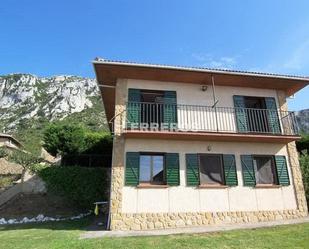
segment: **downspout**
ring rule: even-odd
[[[217,132],[219,131],[218,124],[218,119],[216,106],[219,101],[216,99],[215,86],[215,80],[213,75],[211,75],[212,85],[213,99],[213,103],[212,108],[215,108],[215,112],[216,124]]]

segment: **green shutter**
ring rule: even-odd
[[[141,103],[140,105],[141,98],[140,91],[139,89],[129,89],[128,91],[128,95],[127,114],[127,128],[131,128],[131,125],[134,124],[139,124],[140,122]]]
[[[245,107],[245,100],[244,96],[233,95],[235,96],[233,96],[235,111],[237,128],[238,132],[247,132],[248,130],[247,117],[247,113]]]
[[[241,155],[242,172],[243,176],[243,180],[244,186],[255,186],[256,184],[254,168],[253,163],[253,159],[251,155]]]
[[[168,123],[169,124],[173,123],[177,123],[177,104],[176,95],[176,91],[165,91],[164,94],[164,116],[164,123]]]
[[[235,156],[231,154],[227,154],[223,155],[223,160],[225,179],[225,184],[229,186],[237,186],[238,184],[236,168],[236,165]]]
[[[275,98],[271,97],[266,97],[265,100],[265,102],[267,110],[267,117],[269,128],[272,133],[280,134],[281,132],[279,119],[278,112],[276,104]]]
[[[179,154],[177,153],[167,153],[165,156],[166,174],[166,180],[168,185],[173,186],[178,186],[179,184]]]
[[[199,167],[198,158],[198,154],[186,154],[186,171],[187,185],[190,186],[195,186],[199,185]]]
[[[285,156],[275,156],[276,167],[278,179],[279,184],[285,186],[291,185],[290,184],[290,183],[287,166],[286,160]]]
[[[125,185],[130,186],[134,186],[138,185],[139,181],[139,153],[137,152],[127,152],[126,155],[126,160],[125,179]]]

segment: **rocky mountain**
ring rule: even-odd
[[[309,134],[309,109],[304,109],[306,110],[303,110],[296,112],[296,118],[297,120],[301,131],[307,134]]]
[[[74,76],[59,76],[43,78],[28,74],[13,74],[0,77],[0,121],[3,127],[1,128],[9,131],[13,130],[23,120],[32,119],[37,119],[41,117],[45,118],[49,120],[62,119],[73,113],[77,113],[94,106],[94,97],[99,97],[97,85],[94,79],[83,78]]]
[[[27,140],[28,133],[39,133],[50,121],[68,119],[78,122],[82,122],[94,129],[106,129],[107,125],[99,92],[95,79],[72,76],[39,77],[31,74],[8,74],[10,75],[0,76],[0,132],[11,133],[23,140]]]

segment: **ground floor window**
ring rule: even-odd
[[[146,153],[141,153],[143,154],[140,154],[139,166],[140,164],[139,173],[139,179],[140,183],[162,184],[165,184],[165,179],[164,175],[165,167],[164,158],[164,154],[155,154],[157,153],[152,154]]]
[[[254,155],[253,158],[253,164],[255,173],[256,183],[257,184],[274,184],[272,185],[278,184],[276,170],[275,161],[273,156],[259,155]]]
[[[199,154],[199,160],[200,180],[200,184],[203,185],[214,184],[218,184],[222,185],[224,184],[224,180],[223,165],[222,155],[214,154]]]

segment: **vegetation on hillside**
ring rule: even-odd
[[[308,207],[309,207],[309,134],[302,134],[302,136],[301,140],[296,142],[296,146],[298,151],[300,154],[300,165],[302,173],[303,182],[305,190]]]
[[[23,145],[25,150],[30,152],[39,156],[41,153],[42,144],[44,131],[50,123],[50,117],[46,116],[41,110],[36,117],[25,119],[21,119],[16,125],[13,131],[9,132],[11,134],[19,140]],[[90,131],[103,132],[109,131],[105,116],[103,104],[100,96],[89,97],[93,105],[91,108],[88,108],[80,112],[70,114],[61,120],[62,123],[74,124],[83,126]],[[0,120],[0,130],[5,131],[10,122],[6,122],[5,120]],[[26,115],[29,111],[28,109],[23,110],[19,109],[20,113],[16,113],[16,116]],[[54,122],[60,121],[60,120],[54,120]]]
[[[44,147],[51,155],[56,156],[57,154],[64,155],[92,154],[110,154],[112,150],[112,138],[111,134],[103,131],[93,131],[83,125],[65,122],[54,122],[47,126],[43,134]]]
[[[307,202],[307,203],[309,207],[309,154],[306,153],[300,157],[300,163],[302,174],[303,182],[305,190]]]
[[[309,153],[309,134],[302,134],[301,140],[296,142],[296,146],[298,151],[301,153]]]
[[[33,165],[41,162],[43,160],[33,154],[19,150],[15,150],[7,156],[8,160],[17,164],[21,165],[23,169],[22,172],[21,178],[23,181],[24,177],[24,176],[27,170],[30,170]]]
[[[8,156],[8,152],[6,148],[2,147],[0,147],[0,158],[4,158]]]

